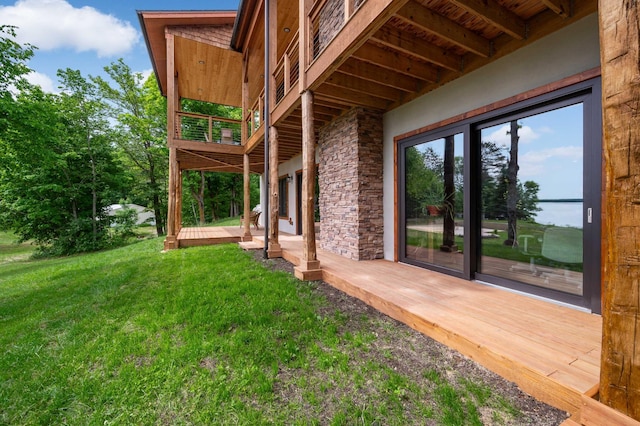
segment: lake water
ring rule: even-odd
[[[569,226],[581,228],[583,227],[583,202],[540,202],[537,206],[542,209],[535,217],[535,222],[542,224],[551,224],[559,226]]]

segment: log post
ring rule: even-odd
[[[177,160],[177,152],[174,144],[174,140],[176,132],[176,105],[175,100],[177,96],[177,80],[175,76],[174,36],[165,31],[167,58],[167,144],[169,148],[169,174],[168,191],[167,234],[164,243],[164,249],[166,250],[178,248],[176,221],[177,182],[179,174],[179,170]]]
[[[640,420],[640,160],[640,73],[640,37],[638,23],[640,19],[640,4],[636,1],[626,0],[618,2],[606,0],[599,0],[599,13],[600,45],[602,74],[603,142],[605,165],[605,205],[603,233],[603,266],[605,272],[602,315],[603,321],[603,333],[600,384],[600,402],[636,420]]]
[[[252,241],[252,235],[250,230],[251,222],[249,219],[251,214],[250,197],[250,161],[249,154],[245,153],[243,156],[243,194],[244,198],[243,217],[246,218],[243,222],[243,234],[242,241]]]
[[[182,227],[182,202],[183,190],[182,186],[183,182],[183,173],[178,162],[177,166],[176,187],[176,198],[175,227],[175,231],[177,236],[180,232]]]
[[[302,142],[303,148],[302,159],[303,163],[302,180],[302,220],[303,242],[303,256],[298,266],[293,269],[296,277],[302,280],[318,280],[322,279],[322,272],[320,268],[320,263],[317,259],[315,232],[314,198],[315,190],[315,137],[313,103],[313,93],[307,90],[302,95]]]
[[[270,127],[269,144],[269,192],[270,196],[269,207],[270,207],[269,218],[270,222],[269,227],[269,234],[268,257],[271,258],[282,257],[282,251],[279,242],[279,184],[278,161],[278,132],[276,127]]]

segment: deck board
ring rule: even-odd
[[[242,240],[243,230],[239,227],[183,227],[180,231],[177,237],[179,247],[188,247],[240,242]]]
[[[359,298],[388,315],[459,351],[506,378],[515,382],[525,391],[550,404],[573,413],[580,409],[580,396],[597,386],[599,379],[602,321],[600,316],[502,289],[456,278],[413,266],[383,260],[367,261],[355,261],[318,249],[324,280],[351,295]],[[302,243],[300,238],[280,237],[284,257],[296,265],[302,254]]]
[[[577,412],[581,406],[581,395],[589,392],[598,386],[600,365],[602,320],[600,316],[502,289],[449,276],[409,265],[382,260],[366,261],[354,261],[318,248],[318,255],[323,273],[323,280],[344,292],[360,299],[386,314],[464,354],[505,378],[515,382],[525,391],[543,401],[572,413]],[[241,228],[228,227],[224,228],[184,228],[179,235],[180,243],[195,244],[190,238],[204,243],[225,242],[230,238],[240,239]],[[279,239],[285,259],[297,266],[302,256],[302,237],[281,234]],[[251,247],[261,247],[264,243],[262,236],[254,236]]]

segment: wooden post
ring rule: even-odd
[[[242,241],[252,241],[252,235],[250,230],[251,222],[249,219],[251,214],[250,197],[250,161],[249,154],[245,153],[243,156],[243,188],[244,202],[243,217],[246,218],[243,222],[243,234]]]
[[[169,174],[168,191],[167,234],[164,243],[164,249],[166,250],[178,248],[176,225],[176,196],[178,173],[177,153],[174,144],[174,139],[176,136],[176,105],[175,100],[177,93],[175,73],[174,38],[172,34],[165,31],[167,56],[167,143],[169,147]]]
[[[250,160],[249,155],[245,152],[243,156],[243,198],[244,202],[243,213],[243,217],[247,219],[243,221],[243,241],[252,241],[252,236],[250,228],[251,224],[249,219],[251,214],[250,181]],[[248,60],[246,52],[243,56],[242,79],[242,116],[246,118],[249,107],[248,69],[247,71]],[[248,138],[248,132],[247,121],[243,120],[241,131],[241,142],[244,147]],[[250,122],[253,123],[253,117]]]
[[[296,277],[302,280],[318,280],[322,279],[322,272],[320,268],[320,263],[317,259],[315,232],[314,197],[315,191],[315,137],[313,103],[313,93],[307,90],[302,95],[302,143],[303,147],[302,202],[303,257],[298,266],[293,269]]]
[[[176,190],[176,194],[175,231],[177,236],[180,233],[182,225],[182,195],[183,173],[178,162],[177,162]]]
[[[638,26],[640,18],[640,4],[635,1],[617,1],[599,0],[600,45],[602,76],[603,138],[606,180],[603,237],[604,286],[602,315],[603,321],[603,337],[600,382],[600,402],[636,420],[640,420],[640,163],[640,71],[640,36]]]
[[[269,180],[269,188],[270,200],[269,205],[270,209],[269,216],[269,237],[268,258],[282,257],[282,251],[279,242],[279,184],[278,161],[278,132],[276,127],[270,127],[269,144],[269,169],[270,173]]]

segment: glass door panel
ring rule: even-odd
[[[481,129],[481,216],[479,273],[581,296],[583,292],[583,104],[579,103],[534,115],[504,122]]]
[[[429,264],[462,272],[464,268],[463,252],[464,248],[463,234],[464,230],[463,217],[463,173],[464,157],[463,134],[457,134],[418,144],[404,148],[405,174],[404,198],[405,202],[404,211],[405,240],[404,254],[406,259],[423,264]]]

